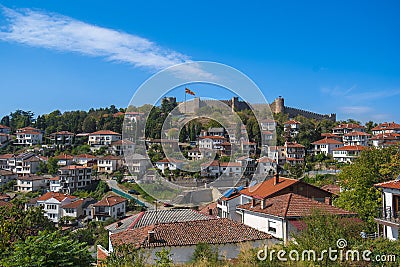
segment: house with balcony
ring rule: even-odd
[[[225,135],[225,129],[222,127],[212,127],[207,130],[208,136],[217,136],[224,137]]]
[[[220,162],[219,167],[220,165],[220,175],[223,175],[229,177],[233,177],[238,178],[242,177],[243,173],[244,173],[245,167],[243,167],[242,162],[238,161],[240,162]]]
[[[171,171],[181,169],[183,162],[183,161],[175,159],[169,159],[165,158],[156,162],[155,166],[164,174],[166,169],[168,169]]]
[[[363,150],[367,149],[367,147],[363,146],[355,145],[353,146],[344,146],[334,149],[333,150],[333,158],[338,162],[346,163],[350,163],[354,162],[356,158],[358,158]]]
[[[122,158],[118,156],[108,155],[103,157],[98,158],[97,165],[97,171],[100,173],[106,173],[110,174],[118,170],[122,165]]]
[[[332,138],[326,138],[322,139],[312,143],[313,146],[314,144],[314,155],[323,154],[326,156],[331,155],[332,157],[333,153],[333,150],[339,148],[343,146],[343,143]]]
[[[278,239],[282,239],[286,243],[292,238],[292,234],[300,231],[305,228],[304,218],[311,215],[314,210],[319,210],[328,214],[339,216],[343,218],[353,218],[357,216],[357,214],[330,205],[330,199],[327,197],[327,203],[314,200],[295,193],[287,193],[285,194],[259,199],[253,197],[251,203],[242,204],[237,207],[237,212],[241,214],[242,221],[244,224],[263,232],[267,233]]]
[[[203,155],[198,147],[196,147],[188,151],[188,158],[191,160],[199,160],[203,159],[204,156]]]
[[[0,154],[0,169],[11,171],[14,171],[15,161],[15,155],[13,154]]]
[[[284,131],[290,134],[291,137],[296,137],[298,135],[301,123],[301,122],[294,120],[289,120],[284,123]]]
[[[85,217],[91,216],[85,212],[85,207],[97,203],[97,200],[96,200],[92,198],[81,198],[63,205],[61,206],[62,212],[61,210],[62,217],[66,217],[66,216],[78,219],[82,219]]]
[[[13,144],[18,145],[31,146],[35,145],[40,144],[42,143],[43,135],[41,131],[41,130],[31,127],[24,127],[26,128],[21,128],[16,131],[16,142]]]
[[[243,169],[244,167],[244,171],[243,175],[246,177],[248,177],[254,174],[256,170],[257,165],[257,161],[254,159],[247,156],[243,156],[238,158],[234,161],[239,162],[241,162]]]
[[[54,157],[54,158],[58,160],[57,165],[60,166],[66,166],[70,165],[74,163],[74,156],[63,153],[62,153],[58,155]]]
[[[284,149],[285,161],[291,165],[302,164],[304,163],[305,151],[305,147],[302,145],[295,142],[285,142]]]
[[[62,186],[61,185],[60,177],[58,176],[54,176],[56,177],[47,178],[47,184],[49,185],[50,191],[54,192],[58,192],[61,191]]]
[[[369,144],[374,147],[378,148],[382,148],[394,145],[400,145],[400,134],[398,133],[380,133],[382,134],[377,134],[373,136],[369,139]]]
[[[81,154],[74,156],[74,158],[73,160],[76,164],[81,165],[87,167],[91,167],[96,164],[97,164],[97,157],[93,155],[89,154]]]
[[[38,156],[31,152],[27,152],[18,155],[13,158],[9,160],[9,166],[12,171],[16,173],[20,176],[35,174],[39,169],[39,166],[40,162],[47,162],[47,158],[40,156]]]
[[[91,185],[92,181],[92,168],[76,165],[71,165],[60,168],[58,173],[60,180],[60,192],[64,193],[71,194],[77,190],[83,189],[87,189],[87,187]]]
[[[93,215],[93,219],[97,221],[105,221],[110,218],[116,219],[122,217],[124,217],[126,213],[126,207],[127,199],[114,195],[110,195],[105,197],[101,200],[94,204],[93,205],[93,209],[92,213]]]
[[[104,146],[110,146],[113,142],[121,140],[121,134],[112,131],[106,130],[102,130],[100,131],[94,132],[89,134],[88,137],[88,143],[91,147],[91,149],[96,150]]]
[[[198,144],[199,142],[199,147],[200,149],[217,150],[222,150],[222,148],[221,144],[227,141],[225,137],[219,136],[201,136],[203,137],[199,137]]]
[[[400,175],[396,180],[375,184],[375,187],[381,190],[382,198],[382,208],[378,211],[378,216],[374,219],[378,226],[378,236],[382,235],[386,238],[393,240],[399,240],[400,214]]]
[[[52,143],[53,144],[59,146],[70,146],[73,144],[74,140],[74,133],[67,131],[61,131],[57,132],[50,134],[50,140]]]
[[[46,178],[42,176],[30,175],[26,175],[17,178],[17,183],[14,188],[15,191],[27,193],[28,192],[34,192],[44,190],[48,188],[46,180]]]
[[[343,142],[345,146],[367,146],[368,144],[369,139],[371,135],[367,133],[358,131],[354,131],[343,135]]]
[[[276,123],[275,120],[271,119],[260,120],[261,131],[275,131],[276,127]]]
[[[120,156],[124,155],[124,152],[132,153],[133,153],[135,147],[133,142],[127,139],[125,139],[121,140],[115,141],[111,143],[110,150],[111,154],[115,155],[116,156]]]
[[[263,177],[267,177],[265,176],[271,175],[275,172],[277,168],[277,164],[276,160],[273,159],[266,156],[263,156],[257,160],[258,164],[257,167],[259,174]]]
[[[244,140],[241,140],[241,149],[243,153],[250,154],[255,154],[257,150],[257,143]]]
[[[31,206],[41,206],[44,212],[44,215],[48,218],[55,223],[59,222],[60,218],[64,216],[62,206],[72,203],[77,200],[77,197],[57,192],[47,192],[35,200],[34,203],[31,203]]]
[[[332,129],[332,133],[338,136],[342,136],[351,132],[365,132],[365,127],[358,124],[352,123],[345,123],[337,126]]]
[[[372,129],[372,133],[373,135],[384,134],[388,134],[395,133],[400,134],[400,124],[398,124],[394,122],[384,122],[373,128]]]

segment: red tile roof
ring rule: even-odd
[[[12,203],[6,201],[0,200],[0,207],[4,207],[11,208],[13,206]]]
[[[284,125],[291,124],[301,124],[301,122],[294,120],[288,120],[290,121],[286,121],[284,124]]]
[[[218,140],[226,139],[224,137],[218,136],[201,136],[203,137],[199,137],[199,139],[220,139]]]
[[[32,175],[28,175],[26,176],[19,177],[16,179],[23,181],[31,181],[44,180],[47,178],[40,176]]]
[[[59,169],[62,170],[70,170],[81,169],[85,169],[89,167],[86,167],[78,165],[68,165],[70,166],[66,166]]]
[[[274,197],[266,199],[264,209],[261,209],[261,204],[259,203],[252,207],[252,203],[250,203],[238,206],[237,208],[254,212],[268,214],[284,218],[302,217],[311,215],[314,209],[319,209],[330,214],[336,215],[349,216],[355,216],[357,213],[350,212],[343,209],[338,208],[325,203],[321,202],[296,194],[292,193],[281,195]]]
[[[306,147],[302,145],[294,142],[286,142],[285,145],[285,147],[295,147],[300,148],[304,148]]]
[[[63,205],[62,208],[67,209],[67,208],[70,209],[75,209],[82,205],[83,205],[84,201],[84,199],[80,199],[75,201],[74,201],[70,203]]]
[[[118,140],[111,143],[111,145],[131,145],[135,143],[129,140],[125,139],[123,140]]]
[[[400,189],[400,181],[394,180],[390,181],[376,184],[373,186],[377,187],[382,188],[397,189]]]
[[[333,151],[361,151],[366,149],[369,147],[357,145],[352,145],[354,146],[345,146],[338,148],[333,149]]]
[[[72,160],[74,157],[70,155],[68,155],[64,153],[61,154],[57,156],[55,156],[56,159],[63,160]]]
[[[340,145],[343,144],[343,143],[334,139],[329,138],[326,138],[319,140],[312,143],[312,144],[316,145],[323,144],[336,144]]]
[[[220,165],[220,167],[242,167],[242,163],[240,162],[221,162]]]
[[[98,207],[101,206],[105,206],[110,207],[127,201],[127,199],[118,196],[112,195],[110,196],[104,197],[104,198],[93,205],[94,206]]]
[[[372,131],[389,130],[400,130],[400,124],[398,124],[394,122],[385,122],[381,124],[380,124],[377,126],[373,128],[372,127]]]
[[[91,159],[95,159],[96,157],[96,156],[89,154],[80,154],[74,157],[76,158],[80,158]]]
[[[99,130],[101,131],[97,131],[89,134],[90,135],[122,135],[120,134],[112,131],[106,130]]]
[[[74,135],[74,133],[67,131],[61,131],[53,133],[50,135]]]
[[[71,195],[65,194],[58,192],[48,192],[38,198],[37,200],[39,201],[43,201],[50,200],[48,199],[54,198],[61,202],[62,201],[67,198],[72,199],[76,199],[77,197]]]
[[[274,184],[275,180],[275,177],[274,177],[256,185],[255,186],[246,188],[240,191],[241,194],[257,198],[265,198],[270,196],[286,188],[299,182],[299,180],[290,178],[280,177],[279,176],[279,181],[276,185]]]
[[[328,185],[325,185],[320,188],[326,191],[330,192],[336,195],[339,195],[340,191],[340,187],[339,185],[332,184]]]
[[[372,135],[364,132],[356,131],[352,131],[354,132],[350,132],[344,135],[345,136],[370,136]]]
[[[348,123],[346,124],[341,124],[333,128],[334,129],[345,129],[343,128],[350,129],[361,128],[361,129],[365,128],[365,127],[358,124],[352,123]]]
[[[152,225],[120,232],[110,236],[113,246],[117,246],[123,244],[132,244],[136,247],[153,247],[176,246],[192,246],[199,243],[218,244],[240,243],[248,241],[272,239],[271,235],[257,230],[241,223],[230,220],[226,219],[217,219],[190,221],[183,222],[167,223]],[[154,241],[148,240],[149,231],[154,232]]]
[[[0,124],[0,129],[10,129],[10,127],[3,125]]]
[[[264,156],[260,158],[257,160],[259,163],[271,163],[276,162],[276,161],[266,156]]]

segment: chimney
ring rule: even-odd
[[[153,231],[148,231],[148,242],[151,243],[155,242],[155,232]]]
[[[279,182],[279,173],[277,173],[279,172],[275,173],[273,180],[274,178],[274,185],[277,185]]]
[[[256,203],[256,199],[254,198],[252,198],[251,203],[251,207],[255,207]]]
[[[267,199],[262,199],[261,202],[261,209],[264,209],[265,208],[266,200]]]
[[[325,197],[325,203],[329,205],[331,205],[331,198],[329,197]]]

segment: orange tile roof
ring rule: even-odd
[[[80,154],[74,157],[77,158],[84,158],[88,159],[88,158],[92,159],[96,158],[96,156],[89,154]]]
[[[59,169],[62,170],[70,170],[81,169],[85,169],[89,167],[86,167],[78,165],[68,165],[70,166],[66,166]]]
[[[311,215],[314,209],[319,209],[329,214],[347,216],[355,216],[357,213],[350,212],[343,209],[338,208],[325,203],[321,202],[296,194],[292,193],[281,195],[266,199],[264,209],[261,208],[261,204],[257,203],[253,208],[251,203],[238,206],[237,208],[254,212],[273,215],[274,216],[285,218],[302,217]]]
[[[270,196],[286,188],[299,182],[299,180],[290,178],[280,177],[279,176],[279,181],[276,185],[274,184],[275,180],[275,177],[272,178],[267,180],[261,183],[254,185],[256,186],[246,188],[240,191],[241,194],[257,198],[265,198]]]
[[[344,135],[345,136],[370,136],[372,135],[364,132],[356,131],[352,131],[354,132],[350,132]]]
[[[302,145],[294,142],[286,142],[285,145],[285,147],[295,147],[300,148],[304,148],[306,147]]]
[[[1,156],[0,154],[0,159],[7,159],[15,157],[15,155],[13,154],[2,154]]]
[[[3,125],[0,124],[0,129],[10,129],[10,127]]]
[[[76,209],[77,208],[82,205],[83,205],[84,201],[84,199],[80,199],[75,201],[74,201],[70,203],[63,205],[62,208]]]
[[[99,130],[101,131],[97,131],[89,134],[90,135],[122,135],[120,134],[112,131],[106,130]]]
[[[377,187],[384,188],[395,189],[399,189],[400,191],[400,181],[394,180],[390,181],[376,184],[373,186]]]
[[[271,163],[276,162],[275,160],[270,158],[266,156],[262,157],[257,160],[259,163]]]
[[[77,197],[71,195],[65,194],[58,192],[48,192],[38,198],[37,200],[39,201],[43,201],[50,200],[48,199],[54,198],[61,202],[62,201],[67,198],[72,199],[76,199]]]
[[[57,159],[62,160],[72,160],[74,157],[70,155],[68,155],[64,153],[61,153],[63,154],[58,154],[60,155],[54,157]]]
[[[201,136],[203,137],[199,137],[199,139],[218,139],[222,140],[223,139],[227,139],[225,137],[219,136]]]
[[[104,198],[93,205],[94,206],[98,207],[101,206],[105,206],[110,207],[127,201],[127,199],[118,196],[112,195],[110,196],[104,197]]]
[[[343,144],[343,143],[334,139],[329,138],[326,138],[319,140],[312,143],[312,144],[316,145],[321,144]]]
[[[359,151],[367,149],[369,147],[357,145],[353,145],[351,146],[345,146],[338,148],[332,149],[335,151]]]
[[[348,123],[344,124],[341,124],[333,128],[334,129],[341,129],[345,128],[348,129],[361,128],[365,128],[365,127],[358,124],[352,123]]]
[[[285,125],[290,124],[301,124],[301,122],[294,120],[291,120],[287,121],[284,123]]]
[[[221,162],[220,165],[222,167],[242,167],[242,163],[240,162]]]
[[[394,122],[384,122],[373,128],[372,127],[372,131],[387,130],[395,130],[400,129],[400,124],[398,124]]]
[[[74,135],[74,133],[67,131],[58,131],[60,132],[56,132],[49,135]]]
[[[269,234],[262,232],[238,222],[228,219],[214,218],[216,219],[166,223],[141,227],[142,228],[131,229],[110,235],[113,246],[117,246],[123,244],[131,244],[138,248],[141,247],[153,247],[176,246],[192,246],[199,243],[218,244],[240,243],[248,241],[259,240],[265,240],[273,238]],[[148,236],[149,231],[154,232],[154,241],[149,243]]]
[[[326,191],[330,192],[336,195],[338,195],[340,192],[340,186],[338,185],[332,184],[328,184],[330,185],[325,185],[320,188]]]

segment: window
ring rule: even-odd
[[[277,230],[276,222],[272,221],[269,220],[268,223],[268,232],[274,234],[276,234],[276,228]]]

